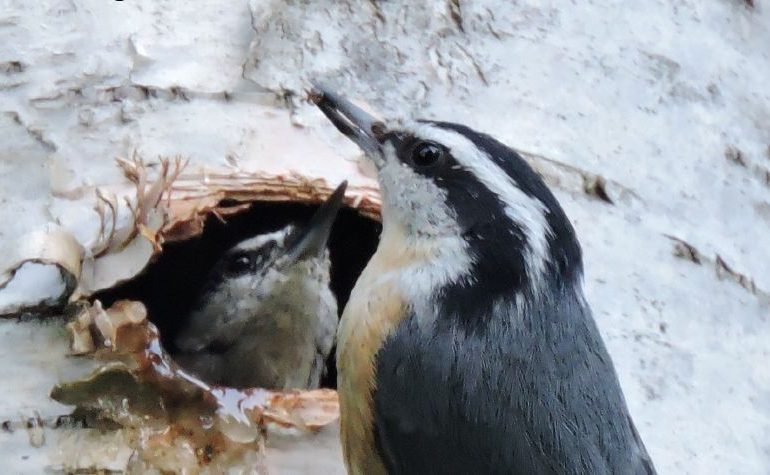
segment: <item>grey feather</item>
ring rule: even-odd
[[[416,316],[408,317],[386,343],[378,355],[375,418],[380,449],[392,474],[506,473],[511,474],[614,474],[652,475],[655,471],[628,413],[613,366],[588,308],[573,288],[564,288],[534,305],[521,309],[505,303],[484,332],[474,332],[446,315],[430,330],[420,325]]]

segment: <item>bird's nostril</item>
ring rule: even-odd
[[[378,139],[379,139],[386,134],[387,130],[387,129],[384,123],[379,121],[375,121],[371,126],[371,133]]]

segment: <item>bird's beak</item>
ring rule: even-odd
[[[376,119],[346,99],[330,90],[321,84],[313,81],[313,89],[310,93],[310,100],[327,116],[337,129],[352,140],[379,166],[382,162],[381,139],[387,131],[384,123]]]
[[[287,237],[288,248],[287,253],[292,261],[322,256],[327,244],[336,215],[341,207],[348,181],[343,181],[326,201],[320,207],[312,217],[306,226],[299,228]]]

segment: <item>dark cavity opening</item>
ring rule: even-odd
[[[209,271],[223,253],[239,242],[256,235],[277,230],[292,222],[304,224],[316,210],[317,206],[288,203],[261,203],[253,203],[248,210],[226,218],[224,223],[212,214],[207,218],[205,228],[201,236],[185,241],[165,244],[163,252],[154,259],[143,272],[131,280],[112,288],[97,293],[92,298],[100,300],[106,307],[121,299],[141,300],[147,307],[150,320],[159,328],[164,345],[170,349],[175,336],[184,323],[208,276]],[[355,282],[376,248],[381,230],[380,223],[360,215],[357,211],[345,208],[340,211],[335,222],[329,243],[332,264],[331,273],[331,287],[337,298],[340,314],[346,303]],[[327,362],[327,372],[321,387],[336,388],[336,363],[333,350]]]

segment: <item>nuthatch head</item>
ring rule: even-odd
[[[319,85],[310,97],[339,130],[358,144],[376,167],[382,196],[383,230],[377,250],[354,287],[340,323],[337,356],[343,449],[350,474],[408,473],[651,474],[655,471],[632,421],[612,363],[583,295],[581,250],[569,219],[542,180],[515,151],[489,136],[457,124],[432,121],[377,121],[348,101]]]
[[[175,345],[182,352],[176,356],[180,364],[210,383],[239,387],[261,387],[274,389],[318,387],[325,361],[333,346],[338,321],[337,302],[330,288],[330,261],[327,243],[334,220],[342,202],[346,185],[344,181],[319,209],[305,226],[289,225],[280,230],[245,240],[226,252],[214,267],[202,294],[185,327],[176,338]]]

